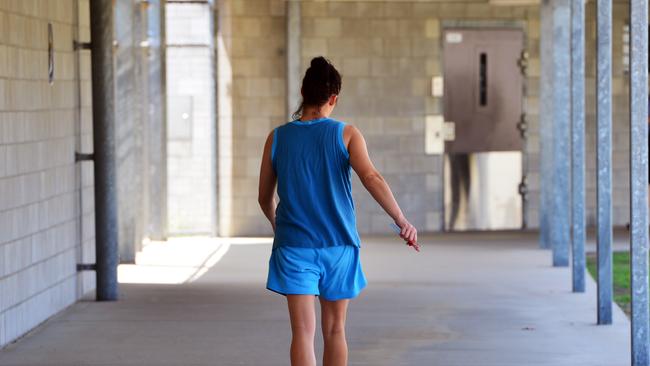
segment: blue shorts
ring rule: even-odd
[[[311,248],[280,246],[273,249],[269,262],[269,270],[266,288],[283,295],[295,294],[316,295],[331,301],[356,297],[367,284],[366,279],[361,267],[359,252],[359,248],[352,245],[343,245],[323,248]]]

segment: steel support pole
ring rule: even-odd
[[[630,7],[630,39],[631,43],[630,64],[630,138],[631,238],[630,250],[631,254],[631,332],[632,366],[648,366],[650,362],[650,354],[648,281],[648,144],[647,138],[648,134],[648,0],[631,0]]]
[[[210,107],[211,118],[215,123],[210,123],[210,139],[213,145],[210,150],[211,167],[210,178],[212,187],[219,187],[219,182],[220,158],[219,151],[220,140],[219,137],[219,96],[218,92],[219,74],[219,34],[221,14],[219,4],[215,1],[209,1],[208,6],[210,17],[210,29],[211,39],[210,46],[212,71],[211,88],[213,92],[212,99],[212,104]],[[219,192],[218,188],[211,192],[210,199],[212,221],[210,230],[212,235],[218,236],[220,231],[220,219],[219,221],[220,208]],[[166,32],[166,28],[162,28],[163,38]],[[163,21],[162,26],[165,26]]]
[[[552,40],[553,20],[553,7],[549,0],[543,0],[540,6],[541,24],[541,34],[540,45],[541,51],[540,58],[541,66],[540,89],[540,109],[541,109],[539,125],[540,131],[540,191],[539,214],[539,244],[540,248],[551,249],[550,230],[550,197],[552,197],[551,170],[552,126],[552,112],[553,104],[552,100],[553,84],[553,44]]]
[[[570,182],[571,172],[571,160],[567,157],[571,156],[571,104],[566,102],[571,99],[571,84],[566,81],[571,79],[571,39],[571,7],[570,0],[554,0],[553,5],[553,100],[552,187],[550,229],[554,266],[569,266],[569,244],[570,240],[571,188]]]
[[[167,108],[166,85],[165,19],[165,7],[164,0],[156,0],[149,3],[148,10],[149,58],[149,75],[148,79],[149,97],[149,103],[154,107],[149,109],[148,129],[149,137],[148,172],[147,176],[149,196],[148,213],[149,220],[146,233],[153,240],[165,240],[167,235],[167,135],[166,112]]]
[[[287,20],[287,51],[286,55],[287,69],[287,114],[291,119],[291,115],[298,106],[300,99],[300,89],[301,85],[300,72],[301,67],[300,63],[302,59],[300,46],[301,42],[301,1],[291,0],[286,2]]]
[[[612,0],[597,0],[597,229],[598,295],[598,324],[612,324],[612,208],[611,194],[612,178],[611,174],[612,114],[611,109],[612,103],[611,92],[612,72],[611,68],[612,60]]]
[[[571,139],[572,159],[572,175],[571,179],[572,189],[572,212],[571,216],[572,230],[572,292],[585,292],[585,242],[586,238],[585,231],[585,130],[585,34],[584,30],[585,22],[585,0],[572,0],[571,30],[571,51],[572,63],[571,67],[572,119]]]
[[[93,125],[95,197],[96,269],[96,297],[98,301],[118,300],[117,272],[118,258],[116,172],[114,141],[114,71],[113,48],[113,0],[90,0],[91,44],[92,99],[93,107]]]

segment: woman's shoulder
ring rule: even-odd
[[[277,132],[278,131],[282,130],[289,129],[294,126],[294,125],[293,121],[287,121],[272,128],[271,132],[272,134]]]
[[[347,125],[348,123],[344,121],[329,117],[327,118],[331,123],[338,124]]]
[[[346,135],[350,134],[359,133],[359,129],[352,123],[346,122],[348,121],[334,120],[333,118],[332,122],[337,125],[337,128],[342,128],[344,132]]]
[[[351,129],[355,128],[352,124],[346,121],[330,118],[329,117],[329,121],[328,125],[332,128],[338,131],[344,130],[343,131],[343,133],[346,134],[350,133]]]
[[[342,131],[343,142],[346,148],[347,148],[351,140],[354,136],[361,135],[360,131],[354,124],[343,121],[332,119],[332,125],[335,125],[338,131]]]

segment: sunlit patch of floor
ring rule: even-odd
[[[137,254],[135,264],[123,264],[118,267],[118,279],[119,283],[180,284],[196,281],[223,258],[232,245],[267,244],[272,244],[272,238],[227,238],[205,237],[175,237],[165,241],[148,241],[144,243],[143,250]]]

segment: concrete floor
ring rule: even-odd
[[[589,279],[587,294],[570,293],[570,273],[568,268],[551,268],[549,251],[538,250],[536,236],[523,233],[488,233],[484,234],[451,234],[422,237],[422,253],[413,252],[393,238],[364,238],[362,252],[363,265],[370,285],[350,306],[348,321],[350,365],[483,366],[531,365],[604,366],[629,365],[629,321],[616,306],[613,326],[596,326],[595,284]],[[122,284],[122,301],[111,303],[80,302],[21,340],[0,351],[0,365],[253,365],[257,366],[288,365],[289,325],[284,297],[263,289],[270,249],[269,244],[231,244],[218,262],[199,278],[193,273],[191,282],[180,285],[150,284]]]

